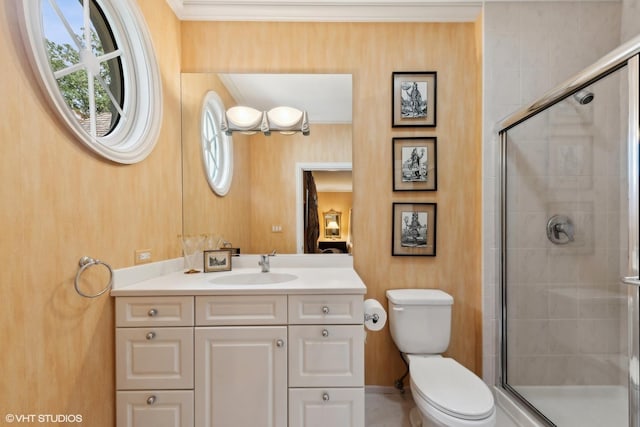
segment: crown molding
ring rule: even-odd
[[[420,0],[333,0],[329,1],[311,0],[166,0],[180,20],[189,21],[262,21],[307,22],[473,22],[479,17],[482,7],[482,1]]]

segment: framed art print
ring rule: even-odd
[[[227,249],[223,249],[219,250],[206,250],[203,252],[204,256],[204,273],[210,272],[231,271],[232,267],[232,254],[231,250]]]
[[[437,137],[407,137],[405,138],[392,138],[393,152],[392,158],[393,164],[393,191],[437,191]]]
[[[392,77],[392,127],[436,127],[437,72],[393,72]]]
[[[437,207],[436,203],[393,203],[392,214],[392,256],[436,256],[436,224],[437,220],[436,215]]]

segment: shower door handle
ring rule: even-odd
[[[630,276],[626,277],[622,277],[621,280],[622,283],[627,285],[640,287],[640,278],[633,276]]]

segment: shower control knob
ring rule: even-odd
[[[322,309],[322,313],[325,314],[329,314],[330,310],[328,306],[323,306]]]
[[[328,337],[329,335],[329,331],[327,329],[323,329],[322,332],[322,336],[324,337]]]
[[[329,401],[330,399],[330,398],[329,394],[325,392],[326,393],[323,393],[322,397],[323,401]]]
[[[151,317],[155,317],[158,313],[157,309],[153,308],[148,311],[148,316]]]
[[[548,219],[546,230],[547,237],[551,242],[557,245],[564,245],[574,241],[574,225],[571,219],[565,215],[555,215]]]
[[[155,338],[156,337],[156,333],[152,331],[148,333],[147,332],[146,338],[147,340],[151,340]]]

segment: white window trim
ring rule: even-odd
[[[162,116],[162,82],[152,42],[142,14],[134,0],[96,0],[108,20],[119,48],[123,50],[122,63],[125,94],[123,109],[126,117],[121,117],[115,128],[108,134],[102,137],[94,137],[83,128],[64,100],[49,62],[42,23],[42,2],[47,0],[23,1],[22,29],[24,41],[31,60],[32,66],[51,104],[60,117],[81,142],[96,153],[114,162],[126,164],[132,164],[144,160],[154,148],[160,131]]]
[[[205,96],[202,105],[200,130],[201,128],[201,157],[205,175],[208,183],[213,192],[220,196],[225,196],[228,192],[231,185],[233,173],[233,137],[221,131],[221,122],[222,118],[225,113],[225,107],[222,100],[217,93],[213,91],[209,91]],[[206,115],[208,111],[213,116],[214,127],[213,132],[219,140],[218,166],[218,170],[212,170],[207,159],[209,155],[209,142],[206,135],[207,129],[207,124]]]

